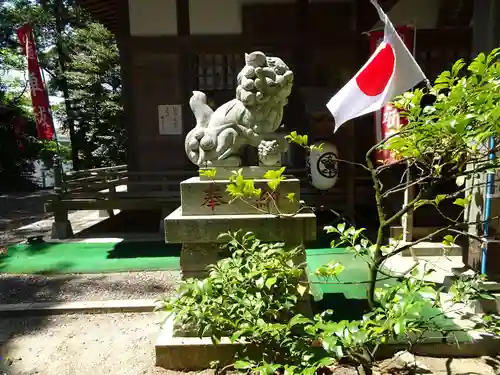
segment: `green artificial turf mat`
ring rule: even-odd
[[[8,273],[43,274],[86,273],[102,273],[136,271],[172,270],[178,270],[180,266],[179,261],[180,245],[173,245],[160,242],[129,242],[107,243],[55,243],[47,242],[38,244],[18,244],[10,246],[6,255],[0,256],[0,272]]]
[[[313,249],[307,250],[307,265],[311,291],[315,300],[317,301],[314,305],[316,312],[321,312],[327,309],[333,309],[336,319],[340,320],[345,319],[359,319],[367,307],[367,289],[369,277],[369,271],[367,263],[360,257],[355,257],[353,253],[343,248],[325,248],[323,249]],[[338,279],[324,280],[313,274],[316,269],[326,264],[331,261],[337,262],[345,266],[344,271],[338,275]],[[399,281],[393,278],[377,282],[379,286],[395,283]],[[385,278],[382,274],[378,279]]]

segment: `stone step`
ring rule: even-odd
[[[437,285],[450,286],[452,281],[456,279],[456,269],[463,269],[465,266],[463,262],[462,256],[447,256],[449,257],[437,256],[407,257],[400,255],[395,255],[384,262],[384,268],[393,274],[402,277],[415,267],[419,270],[419,274],[425,281],[436,283]],[[434,272],[424,276],[424,273],[432,269]]]
[[[416,244],[405,250],[401,253],[404,256],[411,257],[418,256],[416,257],[427,256],[462,256],[463,252],[461,246],[455,244],[451,245],[445,245],[439,242],[429,242],[425,241]],[[407,245],[407,243],[403,241],[395,240],[391,238],[390,241],[391,244],[397,244],[397,248]]]
[[[500,313],[500,293],[492,293],[494,297],[497,297],[493,300],[478,300],[474,301],[474,307],[475,313],[480,314],[496,314]]]

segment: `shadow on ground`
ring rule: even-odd
[[[48,190],[41,190],[35,192],[11,194],[0,194],[0,231],[14,229],[20,226],[28,224],[46,217],[47,215],[44,210],[44,204],[52,192]]]
[[[128,258],[151,257],[180,257],[181,245],[179,244],[168,244],[149,241],[143,242],[128,241],[124,240],[124,241],[117,243],[114,247],[108,254],[108,259],[121,259]]]
[[[66,280],[60,279],[51,280],[49,283],[46,277],[42,276],[14,275],[0,275],[0,303],[17,303],[31,301],[36,301],[40,299],[48,301],[56,300],[59,293]],[[44,328],[48,322],[48,317],[44,316],[40,316],[27,319],[11,319],[4,317],[0,317],[0,355],[3,357],[9,347],[10,341],[17,336],[28,335]],[[44,273],[49,275],[60,270],[48,269]]]
[[[122,233],[124,234],[132,232],[137,233],[159,233],[160,223],[162,216],[160,210],[126,210],[128,211],[123,211],[112,217],[82,231],[75,236],[76,238],[91,237],[96,234],[109,233]]]

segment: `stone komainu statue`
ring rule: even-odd
[[[260,164],[272,166],[279,163],[281,153],[285,151],[286,147],[284,140],[269,140],[270,136],[280,127],[283,116],[283,109],[291,92],[293,83],[293,73],[283,61],[276,57],[267,57],[262,51],[245,54],[245,65],[237,77],[236,98],[222,105],[214,111],[208,106],[206,94],[195,90],[190,100],[190,106],[196,119],[196,125],[188,134],[185,141],[185,150],[190,161],[199,166],[241,166],[241,153],[244,146],[249,145],[258,148]]]

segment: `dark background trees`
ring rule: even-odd
[[[121,76],[118,51],[113,35],[100,24],[93,22],[87,13],[76,5],[74,0],[0,0],[0,86],[0,187],[8,180],[17,185],[29,172],[32,161],[42,157],[49,160],[48,154],[56,149],[53,144],[45,144],[35,138],[33,118],[29,97],[29,90],[23,90],[26,84],[22,76],[26,68],[25,60],[20,51],[15,30],[21,25],[30,22],[33,27],[39,55],[40,64],[44,71],[50,95],[65,99],[62,104],[52,107],[54,116],[64,132],[70,136],[73,162],[76,168],[90,168],[124,163],[126,159],[126,133],[122,126],[121,120],[123,113],[121,102]],[[24,119],[25,126],[18,127],[17,117]],[[17,145],[20,138],[25,144],[24,148]],[[12,76],[19,76],[18,81],[13,80]]]

